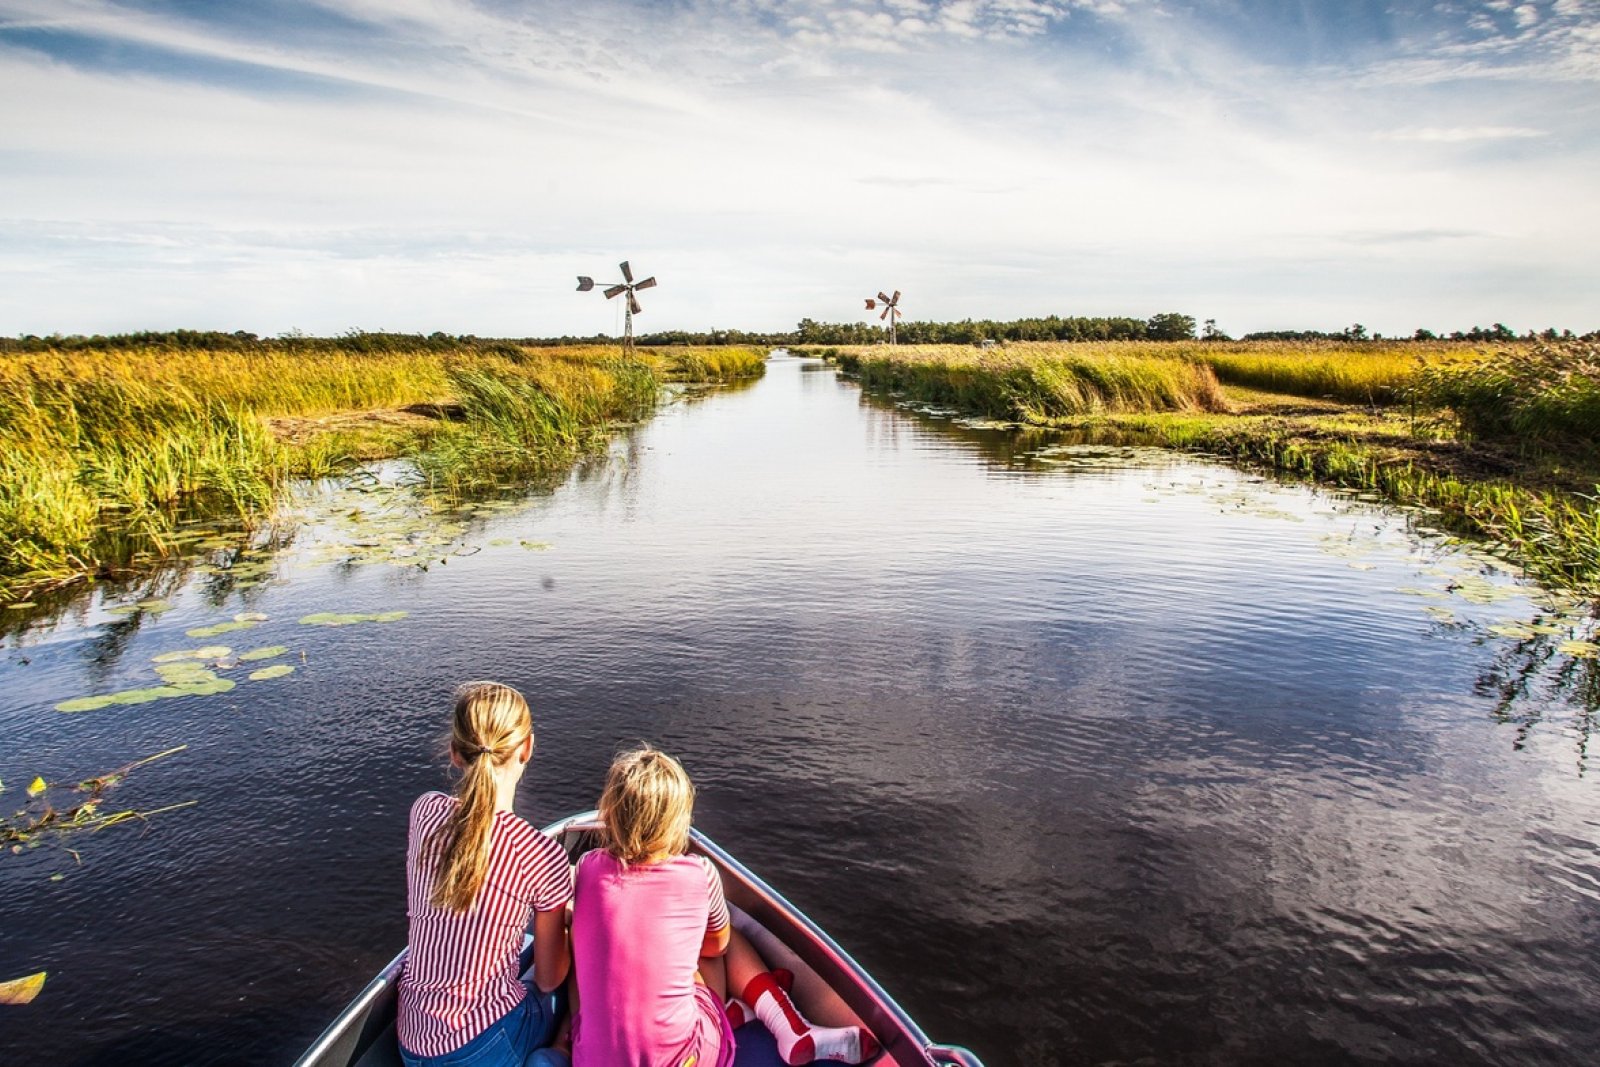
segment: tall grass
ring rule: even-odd
[[[1394,501],[1436,507],[1461,529],[1492,538],[1508,548],[1531,575],[1549,584],[1600,598],[1600,506],[1594,496],[1537,488],[1542,476],[1531,453],[1511,478],[1477,476],[1427,463],[1429,440],[1405,437],[1405,418],[1339,408],[1321,417],[1296,420],[1226,414],[1216,380],[1297,395],[1334,398],[1369,406],[1413,398],[1423,406],[1448,408],[1474,433],[1553,448],[1569,485],[1573,469],[1590,470],[1600,437],[1600,346],[1577,341],[1552,347],[1520,345],[1495,354],[1457,344],[1257,342],[1006,346],[1000,351],[916,346],[825,351],[865,384],[982,415],[1108,433],[1182,449],[1227,455],[1289,474],[1383,494]],[[1172,370],[1174,364],[1205,371],[1209,377],[1194,380]]]
[[[1514,439],[1520,445],[1563,450],[1600,447],[1600,342],[1581,341],[1541,344],[1523,350],[1507,349],[1476,360],[1442,362],[1425,367],[1418,378],[1416,392],[1420,403],[1453,411],[1464,434],[1492,440]]]
[[[833,350],[834,358],[867,387],[887,389],[930,402],[953,406],[991,417],[1043,424],[1058,419],[1104,412],[1225,410],[1226,404],[1214,373],[1207,366],[1188,360],[1141,351],[1154,346],[1094,346],[1112,351],[1088,353],[1073,344],[1010,344],[1002,350],[979,350],[966,346],[898,346]]]
[[[169,550],[175,507],[180,503],[250,519],[268,507],[287,478],[333,473],[348,456],[354,436],[342,430],[286,445],[267,429],[264,418],[308,417],[426,405],[428,410],[459,412],[459,418],[420,429],[392,429],[363,438],[365,446],[413,456],[439,484],[454,488],[567,462],[616,422],[637,420],[652,410],[663,379],[721,380],[761,373],[763,354],[754,350],[667,349],[624,362],[612,345],[528,348],[504,342],[433,343],[414,349],[394,345],[341,347],[339,343],[209,350],[134,345],[82,351],[0,352],[0,580],[63,581],[125,563],[131,540],[156,555]]]

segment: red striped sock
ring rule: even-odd
[[[772,972],[763,972],[752,978],[743,991],[743,1000],[752,1006],[756,1015],[774,1036],[780,1055],[786,1064],[795,1067],[821,1059],[854,1064],[858,1064],[877,1054],[881,1047],[869,1032],[861,1027],[830,1028],[813,1026],[802,1017]]]

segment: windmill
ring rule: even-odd
[[[887,320],[889,324],[889,344],[895,344],[895,322],[901,315],[898,304],[901,294],[897,289],[891,297],[880,291],[876,299],[866,298],[865,305],[867,310],[873,310],[881,305],[883,309],[879,320]]]
[[[605,297],[610,299],[626,293],[623,349],[624,355],[632,355],[634,350],[632,323],[633,315],[640,313],[642,309],[635,295],[636,291],[655,287],[658,281],[652,276],[636,283],[628,261],[623,261],[619,266],[624,280],[603,290]],[[594,279],[588,276],[578,276],[577,291],[586,292],[595,288]]]

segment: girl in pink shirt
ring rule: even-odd
[[[880,1050],[872,1035],[861,1027],[814,1028],[801,1017],[787,996],[782,976],[770,971],[750,942],[732,930],[719,874],[706,857],[687,854],[694,790],[682,766],[670,756],[647,746],[616,757],[598,807],[606,829],[606,848],[585,853],[577,867],[572,934],[577,975],[572,1050],[575,1067],[730,1067],[734,1059],[734,1037],[725,1006],[730,989],[742,995],[741,1013],[753,1012],[773,1033],[785,1061],[793,1066],[822,1059],[861,1064]]]
[[[450,743],[451,762],[464,772],[453,797],[430,791],[412,805],[407,860],[408,956],[398,987],[398,1038],[406,1067],[521,1067],[544,1061],[560,1008],[554,993],[565,983],[571,962],[565,912],[572,895],[571,867],[561,846],[513,813],[514,792],[535,746],[528,705],[514,688],[478,681],[457,690]],[[519,977],[519,953],[530,916],[534,919],[536,988]]]

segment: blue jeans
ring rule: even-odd
[[[566,1007],[565,986],[552,993],[543,993],[529,983],[528,994],[521,1003],[460,1048],[439,1056],[416,1056],[401,1046],[401,1057],[406,1067],[566,1067],[570,1062],[562,1053],[545,1048],[553,1037]]]

